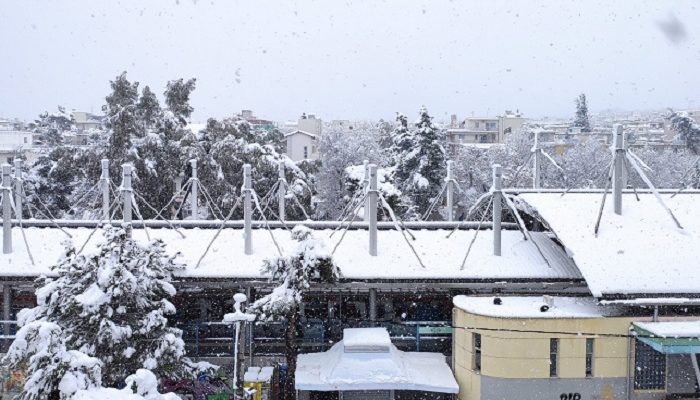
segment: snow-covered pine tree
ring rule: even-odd
[[[588,113],[587,99],[585,94],[581,93],[575,100],[576,106],[576,111],[574,123],[574,126],[582,128],[582,132],[586,132],[590,131],[590,125]]]
[[[52,324],[52,329],[60,333],[59,349],[65,347],[66,351],[77,351],[89,357],[94,357],[101,361],[101,381],[108,386],[121,383],[128,376],[141,368],[149,369],[161,377],[176,378],[188,374],[191,363],[186,357],[180,330],[168,326],[167,316],[175,313],[175,308],[169,300],[175,295],[175,289],[170,282],[174,272],[182,266],[175,262],[175,256],[166,255],[164,244],[157,240],[145,246],[128,237],[122,228],[107,227],[104,232],[104,241],[99,244],[96,253],[88,255],[77,255],[72,245],[68,245],[62,258],[52,269],[56,278],[39,278],[36,308],[21,311],[19,321],[31,332],[33,322]],[[32,340],[47,340],[43,337],[27,333],[13,343],[7,360],[16,365],[28,365],[28,376],[37,376],[54,386],[63,379],[61,367],[52,364],[64,362],[59,358],[39,364],[33,363],[31,349],[40,345]],[[47,365],[51,365],[52,376],[45,376]]]
[[[137,119],[138,82],[130,83],[126,76],[125,71],[110,82],[112,92],[106,98],[106,104],[103,109],[107,116],[107,126],[109,130],[109,141],[106,155],[110,160],[110,171],[112,176],[120,176],[120,169],[122,164],[128,161],[133,161],[133,154],[132,143],[132,137],[139,137],[143,135]]]
[[[183,126],[186,125],[186,119],[190,117],[193,109],[189,104],[189,99],[191,92],[196,88],[196,79],[193,78],[185,81],[181,78],[176,80],[172,80],[168,82],[164,93],[165,97],[165,102],[168,108],[173,114],[175,118],[179,120]]]
[[[411,219],[420,218],[440,191],[444,183],[446,163],[446,154],[444,146],[445,137],[443,131],[433,124],[432,119],[426,108],[422,107],[414,130],[409,134],[403,131],[404,124],[401,120],[399,131],[395,137],[395,142],[397,158],[396,177],[397,185],[403,194],[403,201],[405,209],[404,218]]]
[[[147,84],[143,89],[137,105],[137,115],[143,127],[144,132],[150,129],[153,128],[162,116],[162,111],[156,95],[151,91],[149,86]]]
[[[680,140],[684,141],[687,147],[695,154],[700,154],[700,125],[685,112],[678,112],[670,110],[668,115],[666,117],[670,124],[672,129],[678,134]]]
[[[52,147],[58,146],[63,144],[63,133],[70,130],[73,126],[73,116],[66,112],[65,107],[58,106],[58,113],[53,113],[45,112],[39,115],[39,119],[35,121],[34,133],[39,134],[43,144]]]
[[[296,359],[298,350],[296,342],[297,334],[296,327],[299,315],[299,306],[303,298],[304,292],[308,290],[312,283],[335,283],[340,275],[340,271],[333,261],[331,252],[322,240],[315,237],[309,228],[302,226],[296,226],[292,231],[292,238],[298,242],[297,247],[286,255],[265,260],[262,272],[270,276],[270,280],[278,285],[271,293],[257,300],[249,307],[249,311],[258,315],[259,320],[286,320],[285,345],[285,354],[288,368],[285,386],[286,400],[295,400],[295,383]]]

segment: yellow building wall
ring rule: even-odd
[[[558,367],[558,376],[562,378],[585,378],[585,360],[586,338],[594,338],[593,376],[606,378],[625,377],[627,373],[627,339],[623,337],[614,337],[602,335],[626,335],[633,318],[541,319],[496,318],[470,314],[460,309],[455,309],[453,315],[455,329],[453,338],[454,342],[453,362],[456,378],[460,387],[460,400],[480,399],[480,375],[502,378],[549,378],[549,360],[550,338],[559,338]],[[473,371],[472,333],[480,333],[482,346],[481,372]]]

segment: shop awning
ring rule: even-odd
[[[700,321],[666,321],[662,322],[634,322],[633,326],[638,339],[653,348],[657,351],[666,354],[693,354],[700,353]]]

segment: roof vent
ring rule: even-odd
[[[499,297],[495,297],[493,300],[493,304],[496,305],[501,305],[502,303],[502,299]]]
[[[548,311],[550,307],[547,305],[543,305],[540,307],[540,311],[542,312],[546,312]]]

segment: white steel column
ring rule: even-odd
[[[253,252],[252,245],[252,188],[251,165],[246,163],[243,167],[244,180],[243,185],[244,207],[244,226],[245,254],[250,256]]]
[[[191,202],[191,219],[195,220],[199,219],[198,206],[198,181],[197,160],[195,159],[190,160],[192,172],[192,191],[190,200]]]
[[[278,216],[281,221],[285,221],[286,217],[285,212],[286,203],[285,205],[286,186],[285,167],[283,162],[279,162],[278,170],[279,176],[279,182],[277,194],[278,198]]]
[[[616,124],[613,126],[614,144],[615,151],[614,154],[614,161],[613,180],[612,184],[613,188],[614,206],[614,212],[620,216],[622,213],[622,194],[624,183],[624,167],[625,153],[623,132],[623,128],[621,124]]]
[[[447,164],[446,201],[447,203],[447,220],[451,222],[454,220],[454,180],[453,173],[454,161],[448,159]]]
[[[22,160],[16,159],[14,162],[14,168],[15,186],[14,184],[15,210],[16,218],[21,221],[22,217],[22,212],[23,208],[22,199]]]
[[[11,231],[12,223],[11,219],[12,217],[11,198],[12,194],[11,185],[11,166],[8,164],[2,164],[2,185],[1,189],[3,194],[2,198],[3,232],[3,253],[6,254],[12,253],[12,240]]]
[[[102,219],[107,222],[110,218],[109,210],[110,206],[110,200],[109,163],[109,159],[101,159],[101,177],[100,179],[102,195]]]
[[[501,165],[497,164],[493,166],[493,211],[492,215],[493,225],[493,251],[494,255],[499,256],[501,255],[501,212],[502,208],[501,204],[502,196],[502,170]]]
[[[369,163],[368,159],[363,161],[364,171],[364,178],[362,184],[362,189],[364,193],[367,193],[369,186],[370,177],[369,168]],[[363,210],[363,218],[365,222],[369,222],[369,195],[365,201],[365,204]],[[354,220],[354,215],[353,218]]]
[[[368,197],[369,225],[369,253],[373,256],[377,256],[377,241],[378,237],[377,226],[377,203],[378,199],[377,192],[377,166],[374,164],[369,164],[369,188]]]
[[[541,151],[539,147],[539,132],[535,131],[534,134],[534,145],[532,149],[533,155],[533,188],[539,189],[541,185],[540,178],[541,180]]]
[[[121,166],[123,171],[122,188],[122,196],[123,204],[122,206],[123,210],[122,225],[126,231],[128,237],[132,237],[132,166],[129,164],[125,164]]]

